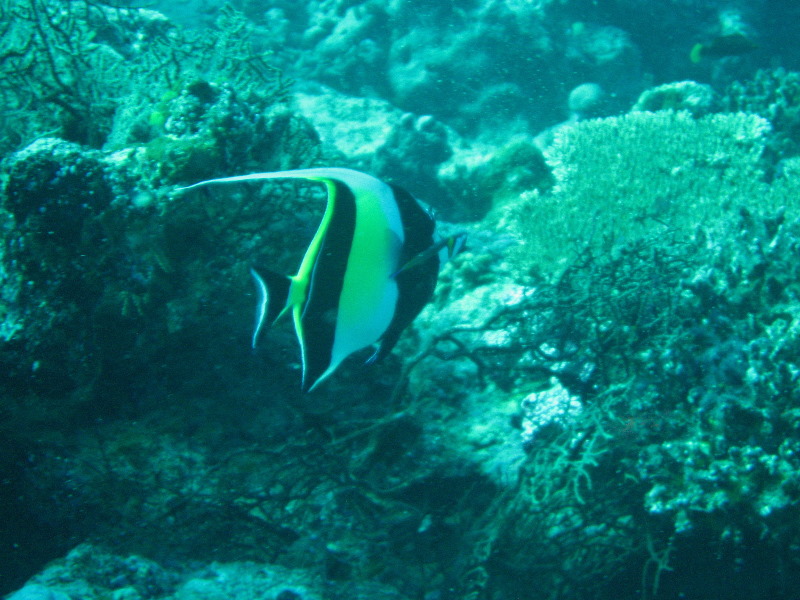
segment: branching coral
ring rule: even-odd
[[[4,0],[0,5],[0,20],[3,28],[0,46],[0,96],[6,108],[2,128],[4,150],[14,149],[47,132],[68,140],[95,147],[103,147],[113,129],[129,128],[131,117],[147,118],[164,94],[190,79],[225,80],[236,84],[242,93],[257,94],[272,101],[286,93],[286,86],[278,71],[269,66],[263,55],[253,49],[246,21],[232,10],[224,10],[212,35],[183,31],[174,27],[159,13],[143,9],[113,8],[88,0],[77,0],[64,3],[51,0]]]
[[[4,123],[4,134],[13,146],[28,141],[31,136],[46,131],[59,134],[69,140],[96,146],[101,145],[110,126],[116,103],[122,95],[130,90],[130,69],[123,56],[110,46],[97,40],[94,26],[100,22],[110,23],[102,7],[88,2],[57,3],[46,0],[5,0],[0,7],[0,16],[4,27],[0,56],[3,72],[0,94],[11,118]]]
[[[765,204],[786,204],[786,211],[754,214],[743,208],[691,232],[677,230],[663,236],[645,235],[604,253],[589,246],[552,281],[535,280],[531,286],[488,302],[485,294],[470,294],[478,315],[471,326],[455,326],[439,341],[451,354],[419,362],[426,380],[449,381],[458,377],[456,357],[467,358],[481,378],[474,383],[535,400],[547,394],[530,392],[554,383],[582,407],[550,422],[527,438],[528,459],[522,466],[518,485],[504,491],[505,499],[482,529],[493,549],[474,570],[485,574],[484,592],[518,588],[520,579],[542,595],[566,596],[588,587],[602,572],[609,582],[609,598],[635,594],[614,585],[646,586],[648,596],[657,597],[687,571],[677,568],[697,552],[742,552],[746,544],[757,544],[755,552],[784,557],[800,537],[797,527],[798,453],[797,381],[800,376],[796,247],[800,244],[800,223],[785,216],[796,207],[796,180],[789,176],[765,190]],[[741,582],[763,575],[758,559],[742,560],[736,567],[722,559],[713,565],[723,579],[735,570],[749,573]]]
[[[759,70],[751,80],[735,82],[727,88],[723,101],[723,108],[728,111],[743,111],[759,115],[769,120],[772,126],[772,131],[768,138],[767,147],[771,159],[775,162],[793,156],[797,156],[800,151],[800,73],[788,71],[781,68],[770,70]]]
[[[581,122],[561,130],[545,157],[553,172],[555,186],[551,194],[529,193],[510,208],[510,222],[516,223],[529,260],[536,270],[545,273],[557,271],[587,248],[596,253],[607,252],[619,244],[648,234],[690,233],[700,224],[708,226],[728,212],[741,206],[765,209],[763,175],[759,162],[769,124],[755,115],[715,115],[696,120],[687,112],[633,113],[620,117]]]

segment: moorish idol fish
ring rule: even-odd
[[[327,204],[320,224],[294,276],[250,269],[259,293],[255,329],[252,340],[254,348],[261,332],[284,314],[291,312],[301,351],[303,370],[302,391],[311,391],[332,374],[346,357],[366,347],[377,345],[367,363],[372,363],[385,357],[397,342],[401,333],[421,311],[431,298],[437,282],[440,266],[463,248],[466,235],[462,233],[443,239],[436,235],[434,218],[411,194],[399,187],[358,171],[342,168],[310,168],[299,170],[260,173],[202,181],[183,190],[211,184],[285,178],[303,179],[323,183],[327,190]]]

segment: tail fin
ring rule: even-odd
[[[265,325],[269,327],[289,308],[289,293],[292,281],[290,277],[270,271],[264,271],[263,277],[251,267],[250,271],[255,281],[259,296],[256,311],[256,321],[252,341],[252,348],[256,347],[257,340]]]

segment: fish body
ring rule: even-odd
[[[261,173],[204,181],[184,189],[211,184],[290,178],[322,182],[327,188],[327,205],[320,224],[302,260],[296,275],[290,277],[270,271],[251,271],[259,292],[255,329],[252,342],[254,347],[261,332],[285,313],[291,313],[301,350],[303,369],[302,391],[311,391],[334,372],[344,359],[355,352],[373,345],[377,346],[369,362],[377,361],[389,353],[401,334],[430,300],[436,285],[441,264],[461,250],[465,236],[461,234],[443,240],[436,236],[434,219],[409,192],[361,172],[342,168],[312,168],[300,170]]]
[[[697,63],[706,58],[721,58],[729,56],[739,56],[755,50],[759,47],[751,38],[740,32],[737,32],[718,36],[704,43],[699,43],[695,44],[690,52],[690,59],[693,63]]]

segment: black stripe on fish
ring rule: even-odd
[[[338,180],[332,180],[336,192],[327,200],[333,204],[333,213],[324,233],[324,237],[318,254],[315,259],[307,297],[301,316],[304,365],[302,390],[307,392],[331,365],[331,356],[336,330],[338,308],[354,234],[356,221],[356,207],[355,198],[350,188]],[[313,340],[313,344],[308,344],[307,340]]]

